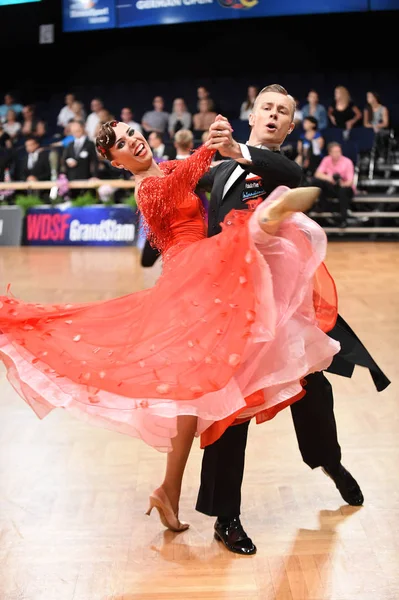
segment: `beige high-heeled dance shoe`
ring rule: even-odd
[[[307,212],[313,205],[317,199],[321,190],[317,187],[302,187],[288,190],[278,198],[270,203],[264,210],[260,211],[258,218],[260,227],[267,233],[272,235],[276,233],[282,221],[296,212]]]
[[[149,496],[150,505],[146,515],[150,515],[153,508],[157,509],[162,523],[165,527],[175,532],[181,532],[187,530],[190,524],[186,523],[180,522],[173,510],[167,495],[161,490],[156,490]]]

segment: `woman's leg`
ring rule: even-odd
[[[307,212],[313,205],[317,199],[320,193],[320,187],[304,187],[286,190],[275,200],[270,196],[271,201],[269,205],[258,213],[259,225],[263,231],[271,235],[275,235],[282,221],[290,216],[295,212]]]
[[[168,455],[165,476],[161,488],[167,496],[176,515],[178,514],[178,508],[183,476],[187,461],[192,445],[197,426],[197,417],[193,416],[180,416],[178,419],[178,435],[172,439],[173,450]]]

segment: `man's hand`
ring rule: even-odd
[[[37,177],[33,175],[30,175],[28,176],[26,181],[31,182],[35,182],[37,181]]]
[[[78,163],[75,158],[70,157],[66,159],[66,164],[71,168],[75,168],[78,164]]]
[[[228,120],[221,115],[218,115],[212,124],[209,129],[209,136],[205,145],[210,149],[219,151],[222,156],[234,159],[242,159],[243,157],[239,143],[234,140],[232,136],[233,130]]]

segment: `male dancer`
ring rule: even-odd
[[[252,209],[279,185],[294,187],[300,185],[301,171],[297,165],[279,153],[279,149],[286,137],[294,128],[293,117],[295,109],[295,101],[282,86],[276,84],[265,87],[258,95],[250,118],[251,134],[247,145],[239,144],[232,138],[231,127],[226,119],[220,118],[210,128],[211,147],[218,150],[223,157],[234,159],[223,162],[211,170],[200,182],[200,186],[211,193],[209,217],[209,236],[220,232],[220,224],[231,209]],[[255,546],[242,527],[240,520],[241,488],[248,428],[249,422],[230,427],[217,442],[205,449],[202,463],[201,484],[196,507],[198,511],[217,518],[215,525],[215,537],[224,543],[227,549],[238,554],[250,555],[256,552]],[[321,466],[326,474],[331,477],[344,500],[351,505],[358,506],[363,503],[363,495],[357,482],[341,463],[341,451],[338,441],[333,406],[332,386],[321,371],[307,377],[306,394],[303,399],[293,404],[291,410],[299,446],[303,459],[312,469]],[[329,335],[341,343],[341,349],[328,371],[351,378],[356,363],[369,369],[377,389],[381,391],[390,383],[357,337],[340,316],[336,325]]]

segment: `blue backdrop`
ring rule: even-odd
[[[63,32],[78,31],[82,31],[96,29],[104,29],[116,27],[116,17],[115,0],[63,0]]]
[[[49,206],[28,209],[26,217],[26,244],[30,245],[51,246],[55,245],[86,246],[129,246],[136,245],[139,237],[138,216],[137,211],[128,206],[121,205],[103,206],[94,205],[63,210]]]
[[[63,31],[79,31],[119,27],[129,27],[153,25],[163,25],[190,22],[209,21],[258,17],[308,14],[358,12],[373,10],[387,10],[399,8],[399,0],[304,0],[300,2],[291,0],[119,0],[63,0]]]
[[[126,0],[117,8],[117,18],[119,27],[127,27],[160,24],[169,24],[176,23],[248,18],[253,17],[339,12],[368,10],[367,0],[327,0],[322,2],[318,0],[304,0],[297,2],[290,0]]]

